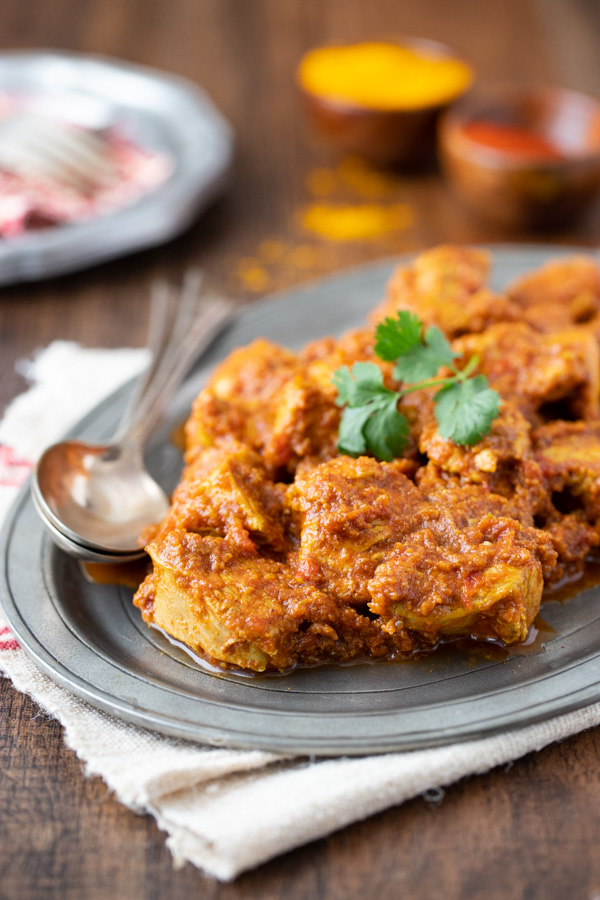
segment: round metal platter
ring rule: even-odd
[[[193,83],[158,71],[104,58],[53,51],[27,52],[14,51],[0,53],[0,92],[41,98],[62,118],[100,129],[116,123],[132,141],[143,148],[164,153],[171,160],[172,170],[166,180],[122,209],[87,221],[50,227],[0,240],[0,285],[43,278],[76,270],[168,240],[189,226],[200,210],[207,206],[224,187],[232,159],[233,141],[231,128],[204,93]]]
[[[600,611],[598,589],[585,590],[567,603],[547,602],[542,609],[543,618],[554,630],[540,652],[501,660],[465,653],[450,647],[424,658],[402,663],[304,668],[288,674],[259,677],[227,672],[212,675],[156,631],[147,627],[131,603],[132,591],[122,587],[89,583],[78,564],[52,545],[44,534],[26,486],[5,524],[0,546],[2,565],[0,596],[12,630],[24,648],[54,680],[92,704],[126,720],[171,735],[212,744],[324,755],[369,753],[423,747],[470,739],[535,722],[600,700]],[[347,273],[289,293],[244,311],[183,385],[162,428],[154,434],[148,451],[149,469],[171,490],[180,475],[181,455],[170,439],[211,367],[234,347],[261,335],[295,348],[316,337],[357,326],[381,295],[393,263],[384,263]],[[520,273],[564,252],[555,248],[506,249],[497,249],[493,285],[498,288]],[[125,388],[100,405],[72,433],[94,439],[109,437],[128,393]]]

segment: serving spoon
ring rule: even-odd
[[[143,528],[161,520],[169,507],[169,498],[144,467],[143,451],[147,438],[192,362],[207,348],[232,316],[232,304],[224,300],[212,301],[201,309],[199,303],[200,275],[194,271],[186,277],[180,300],[175,305],[171,292],[163,284],[153,292],[149,346],[154,345],[153,360],[135,395],[135,409],[129,407],[112,440],[106,444],[95,444],[73,439],[54,444],[43,453],[35,469],[32,482],[32,494],[35,506],[55,543],[77,558],[97,562],[127,562],[144,554],[138,543]]]

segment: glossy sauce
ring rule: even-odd
[[[600,585],[600,559],[592,558],[586,561],[584,571],[573,578],[567,578],[555,585],[545,588],[542,599],[542,603],[549,601],[560,602],[566,602],[582,592]]]
[[[126,563],[80,563],[80,567],[87,581],[98,584],[105,584],[122,585],[136,590],[149,572],[149,557],[144,557],[140,559]]]
[[[433,657],[451,647],[462,654],[468,654],[475,662],[482,661],[502,662],[518,657],[534,655],[544,652],[544,646],[556,636],[557,631],[538,614],[524,643],[508,646],[498,642],[461,638],[440,642],[434,649],[418,651],[405,658],[392,659],[362,659],[342,664],[336,662],[332,665],[356,666],[389,663],[387,664],[409,663],[416,658]],[[100,584],[120,584],[135,590],[149,571],[149,559],[145,557],[134,562],[118,564],[80,563],[81,570],[88,581]],[[600,585],[600,559],[589,559],[583,572],[574,578],[566,579],[554,586],[545,589],[542,601],[566,602],[586,590]],[[214,675],[221,675],[229,672],[248,678],[280,677],[289,674],[291,670],[280,672],[271,671],[260,673],[253,672],[213,659],[194,650],[172,637],[157,625],[150,625],[173,645],[185,652],[197,665]],[[305,665],[293,668],[307,668]]]
[[[558,632],[538,614],[529,631],[528,637],[523,643],[511,645],[505,645],[500,642],[492,641],[481,641],[468,638],[463,638],[452,642],[452,646],[462,653],[466,653],[487,661],[506,661],[516,657],[536,655],[544,651],[545,644],[552,640]],[[440,646],[448,646],[447,643]]]
[[[178,425],[174,427],[170,434],[170,441],[175,447],[183,453],[185,451],[186,445],[185,428],[186,420],[182,420]]]

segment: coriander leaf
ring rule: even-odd
[[[398,312],[397,319],[387,318],[377,326],[375,334],[376,338],[375,351],[379,358],[386,361],[392,362],[415,346],[421,344],[422,324],[416,315],[408,311],[403,310]]]
[[[460,445],[474,445],[490,430],[493,420],[498,416],[501,400],[499,394],[490,388],[485,376],[470,377],[479,360],[473,356],[461,372],[454,367],[455,355],[449,342],[438,328],[431,326],[423,334],[423,325],[415,314],[400,310],[396,319],[388,318],[378,325],[376,332],[376,353],[382,360],[395,361],[394,376],[405,385],[395,392],[385,387],[382,370],[373,362],[356,362],[351,370],[346,366],[337,369],[332,379],[338,393],[337,406],[344,407],[339,427],[338,446],[340,452],[357,455],[369,452],[379,459],[388,461],[401,454],[408,440],[409,426],[404,416],[397,409],[398,400],[407,393],[429,386],[444,385],[435,395],[435,412],[440,434]],[[452,371],[438,380],[435,376],[443,366]]]
[[[332,382],[336,389],[338,394],[336,401],[336,405],[341,406],[350,403],[354,395],[356,388],[356,383],[352,376],[348,367],[344,366],[335,370],[332,378]]]
[[[397,395],[387,400],[378,402],[377,407],[366,423],[363,432],[366,438],[367,449],[378,459],[389,461],[400,455],[408,441],[409,429],[407,420],[397,409]]]
[[[458,444],[470,446],[476,443],[489,432],[493,421],[499,413],[501,399],[499,394],[490,388],[484,375],[479,376],[444,387],[435,395],[435,414],[441,436]]]
[[[435,326],[432,326],[426,330],[424,341],[430,350],[437,355],[440,361],[440,366],[451,366],[454,359],[463,355],[455,352],[442,331]]]
[[[441,331],[433,325],[426,332],[422,343],[415,345],[397,359],[394,371],[394,376],[397,380],[413,384],[433,378],[442,366],[451,366],[455,355],[449,343]]]
[[[356,408],[346,408],[343,413],[340,423],[338,435],[338,449],[343,453],[350,455],[361,455],[365,453],[367,449],[366,441],[363,431],[366,424],[372,413],[372,409],[370,405]]]
[[[355,363],[351,371],[346,367],[339,368],[334,374],[333,381],[338,391],[337,404],[346,406],[341,419],[338,436],[338,447],[341,451],[354,456],[370,451],[379,458],[389,460],[399,453],[406,442],[408,427],[404,417],[396,411],[399,395],[384,386],[382,373],[378,366],[372,363]]]
[[[382,393],[387,394],[393,393],[383,386],[383,375],[381,370],[375,363],[357,362],[352,366],[352,373],[346,365],[336,370],[333,376],[333,383],[339,393],[335,404],[342,406],[346,404],[351,407],[360,407]]]

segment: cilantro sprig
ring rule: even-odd
[[[375,363],[356,362],[350,371],[347,366],[337,369],[332,379],[338,393],[335,403],[344,408],[338,435],[338,447],[341,452],[351,455],[360,455],[369,452],[379,459],[389,461],[400,454],[408,442],[409,426],[405,416],[397,410],[398,401],[409,392],[436,387],[440,388],[434,396],[434,410],[440,434],[445,438],[466,446],[474,445],[487,434],[499,413],[501,398],[489,385],[485,376],[472,374],[478,363],[478,357],[472,357],[462,369],[456,367],[455,361],[458,357],[441,331],[434,326],[425,329],[416,315],[408,311],[400,311],[395,319],[387,318],[376,327],[375,353],[381,360],[395,363],[393,373],[400,386],[396,392],[384,386],[382,370]],[[443,368],[451,372],[440,377],[438,373]]]

